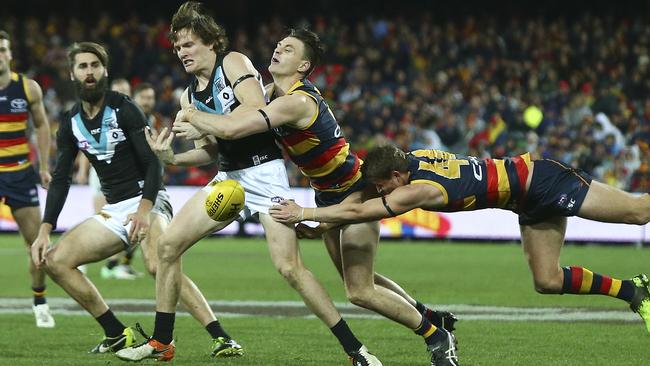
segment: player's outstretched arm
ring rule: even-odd
[[[314,208],[304,208],[291,201],[284,201],[279,205],[272,206],[269,211],[270,215],[279,222],[288,223],[295,223],[303,221],[312,221],[332,223],[353,223],[373,221],[398,215],[419,207],[427,206],[430,202],[435,201],[435,197],[440,196],[441,192],[436,188],[418,184],[402,186],[396,189],[390,194],[384,197],[370,199],[362,203],[343,203],[326,207]]]

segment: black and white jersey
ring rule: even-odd
[[[129,97],[109,90],[105,96],[103,108],[96,116],[90,119],[85,116],[80,103],[64,114],[57,133],[57,159],[52,181],[49,189],[43,222],[55,225],[68,193],[75,160],[79,150],[87,157],[95,170],[101,183],[102,191],[108,203],[115,203],[141,195],[145,198],[155,202],[158,191],[162,188],[162,166],[144,138],[144,130],[147,125],[145,116]]]
[[[240,139],[232,140],[217,139],[220,157],[219,164],[219,170],[224,171],[238,170],[258,165],[276,159],[282,159],[281,151],[275,142],[274,136],[271,131],[261,132]],[[208,84],[204,90],[197,90],[199,80],[195,80],[189,85],[188,95],[189,101],[200,111],[217,114],[228,114],[241,104],[235,95],[231,82],[226,76],[223,66],[223,57],[218,57]],[[260,85],[264,89],[259,73],[256,77]]]

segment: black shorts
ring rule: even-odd
[[[553,160],[535,160],[531,184],[526,196],[524,207],[519,213],[519,225],[526,225],[536,224],[552,217],[563,216],[576,216],[587,194],[592,177],[580,169],[575,169]]]
[[[39,182],[39,178],[32,167],[14,172],[0,172],[0,197],[6,205],[14,209],[26,207],[39,206],[38,192],[36,186]]]
[[[336,192],[332,192],[322,191],[315,190],[315,200],[317,207],[325,207],[330,206],[341,203],[346,197],[355,192],[361,191],[365,189],[368,183],[362,178],[361,178],[345,191]]]

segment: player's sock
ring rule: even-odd
[[[118,265],[118,260],[111,259],[106,262],[106,268],[111,269],[112,269]]]
[[[586,268],[573,266],[562,268],[564,275],[562,293],[579,294],[600,294],[618,298],[630,303],[635,292],[634,283],[630,280],[620,280],[592,272]]]
[[[46,287],[44,284],[43,286],[37,287],[32,287],[33,297],[33,303],[34,305],[38,305],[45,304],[46,302],[46,296],[45,298],[46,292]]]
[[[127,265],[131,265],[132,260],[134,256],[134,251],[127,251],[121,260],[121,264]]]
[[[330,328],[332,332],[337,338],[340,343],[344,349],[347,354],[354,352],[359,350],[362,346],[361,342],[357,339],[345,321],[342,318],[337,324]]]
[[[230,339],[230,337],[227,333],[221,326],[219,321],[215,320],[208,324],[205,328],[212,337],[214,339],[221,337],[225,338]]]
[[[442,324],[442,319],[440,315],[432,310],[422,303],[416,300],[416,304],[415,306],[419,313],[423,315],[424,315],[425,318],[432,320],[433,323],[438,324]]]
[[[173,333],[175,318],[175,313],[156,312],[155,323],[153,338],[164,344],[170,344],[173,339]]]
[[[102,327],[106,336],[110,338],[119,336],[123,332],[126,327],[118,320],[110,309],[103,314],[96,318],[98,322]]]
[[[446,332],[442,329],[438,328],[434,325],[423,315],[422,320],[419,326],[412,330],[417,334],[423,337],[427,344],[431,344],[439,342],[443,340],[447,336]]]

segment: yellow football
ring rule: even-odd
[[[212,189],[209,193],[206,199],[205,204],[206,211],[209,217],[216,221],[227,221],[232,219],[237,216],[244,206],[245,198],[245,193],[243,188],[239,182],[235,180],[231,179],[212,183]]]

